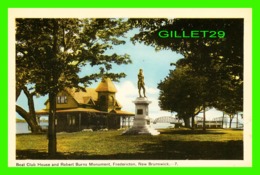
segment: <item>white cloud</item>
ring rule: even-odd
[[[155,95],[159,94],[159,90],[158,89],[146,87],[146,90],[147,94],[151,94],[152,95],[157,94]]]
[[[123,106],[122,110],[127,110],[125,111],[133,112],[134,114],[135,110],[134,103],[131,101],[135,100],[136,95],[137,97],[138,91],[136,87],[135,87],[131,81],[125,81],[119,84],[115,84],[115,85],[117,89],[116,98],[121,105]]]
[[[151,97],[153,98],[148,98],[148,101],[149,99],[152,103],[149,106],[149,115],[151,118],[155,118],[163,116],[169,116],[172,114],[168,111],[165,111],[161,110],[159,106],[159,102],[158,97]]]

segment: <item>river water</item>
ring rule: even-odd
[[[27,123],[25,122],[19,122],[17,123],[16,124],[16,134],[29,133],[31,133],[31,131],[30,131]],[[40,125],[45,126],[49,125],[48,124],[48,122],[41,122]]]
[[[28,127],[28,124],[25,122],[20,122],[22,123],[18,122],[20,123],[16,123],[16,134],[25,133],[30,133],[31,132]]]

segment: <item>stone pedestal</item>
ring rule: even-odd
[[[151,102],[147,98],[143,97],[139,97],[132,103],[135,103],[135,117],[133,122],[133,126],[129,129],[124,132],[123,131],[123,135],[136,135],[140,134],[153,135],[159,135],[160,133],[151,127],[150,124],[149,112],[148,107]]]

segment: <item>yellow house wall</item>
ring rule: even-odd
[[[59,95],[56,96],[66,95],[67,97],[67,103],[62,104],[58,104],[57,102],[57,98],[56,101],[56,107],[57,109],[72,108],[76,108],[78,107],[78,103],[74,100],[74,98],[65,91],[63,91],[57,94]],[[46,109],[49,109],[49,100],[46,105]]]

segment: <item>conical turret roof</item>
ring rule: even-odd
[[[114,84],[113,83],[110,78],[102,78],[102,81],[101,81],[96,89],[97,92],[115,92],[113,93],[117,92],[117,91]]]

